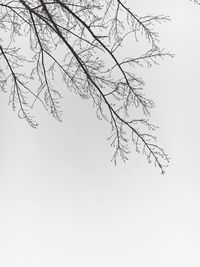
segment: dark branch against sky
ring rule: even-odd
[[[17,110],[19,117],[25,119],[32,128],[37,127],[33,112],[36,102],[40,102],[43,107],[51,113],[53,117],[60,121],[62,120],[62,109],[60,105],[61,92],[57,88],[58,79],[62,79],[68,88],[84,99],[92,99],[98,118],[103,119],[111,125],[111,133],[109,140],[114,150],[113,160],[115,164],[118,157],[125,161],[130,151],[130,143],[134,142],[137,152],[143,152],[149,163],[153,162],[164,173],[165,168],[168,164],[169,158],[162,148],[156,142],[156,138],[152,132],[157,128],[149,120],[151,110],[154,106],[154,102],[143,93],[144,81],[136,76],[134,72],[135,66],[158,64],[159,60],[166,56],[172,56],[159,47],[159,37],[154,28],[155,24],[167,21],[169,18],[164,16],[152,15],[139,16],[123,2],[119,0],[91,1],[86,0],[78,2],[57,0],[53,1],[28,1],[21,0],[17,1],[5,1],[0,4],[0,28],[9,41],[5,42],[5,38],[0,40],[1,78],[0,82],[2,90],[10,92],[10,102],[14,110]],[[141,55],[136,55],[131,52],[129,57],[122,58],[127,36],[132,36],[132,40],[139,41],[143,47],[144,43],[149,48]],[[17,45],[20,38],[29,40],[30,55],[23,55],[23,48]],[[142,113],[137,111],[141,109]]]

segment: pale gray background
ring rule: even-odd
[[[156,27],[160,33],[161,45],[176,54],[176,58],[163,60],[160,65],[147,70],[143,69],[137,70],[146,82],[145,90],[156,102],[156,109],[152,114],[152,120],[161,126],[158,132],[160,143],[164,145],[171,157],[171,163],[165,176],[160,175],[159,170],[147,164],[143,157],[133,152],[127,164],[120,163],[115,168],[110,162],[112,152],[106,140],[109,130],[105,123],[97,120],[93,109],[89,102],[84,102],[71,93],[67,93],[63,102],[64,124],[57,123],[44,112],[37,115],[41,126],[36,130],[29,128],[25,122],[17,118],[7,105],[7,96],[1,93],[0,121],[1,125],[0,140],[0,267],[7,267],[125,267],[200,267],[200,162],[199,158],[200,144],[199,138],[200,134],[199,110],[200,86],[200,8],[188,0],[150,1],[127,1],[136,13],[168,14],[173,21]]]

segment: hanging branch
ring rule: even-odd
[[[168,17],[147,15],[142,17],[137,15],[120,0],[101,1],[97,0],[93,1],[85,0],[75,2],[62,0],[48,1],[40,0],[28,1],[20,0],[18,1],[5,1],[0,4],[0,30],[7,32],[9,41],[6,46],[0,38],[0,59],[5,62],[1,70],[2,76],[0,83],[2,90],[8,90],[8,80],[12,80],[11,97],[10,101],[14,109],[18,108],[20,117],[25,118],[32,127],[37,127],[33,117],[29,113],[34,107],[36,102],[40,101],[56,120],[62,121],[62,113],[59,102],[61,94],[56,85],[59,77],[59,72],[66,87],[78,94],[84,99],[92,99],[99,119],[103,119],[110,124],[112,132],[109,139],[114,150],[113,160],[115,164],[118,157],[126,162],[130,147],[130,142],[134,143],[137,151],[145,155],[149,163],[153,162],[164,174],[169,158],[163,149],[156,144],[156,139],[152,133],[157,128],[149,122],[150,111],[154,106],[154,102],[143,94],[144,81],[136,76],[133,71],[135,66],[158,64],[158,59],[172,55],[160,49],[158,45],[159,37],[154,30],[155,23],[160,23],[169,20]],[[149,47],[145,54],[121,58],[123,46],[129,35],[133,35],[136,40],[140,39],[148,44]],[[14,47],[14,41],[22,38],[29,38],[31,60],[19,55],[20,47]],[[139,108],[143,114],[140,119],[133,116]],[[28,63],[32,72],[27,75],[27,68],[23,69]],[[33,86],[32,80],[37,81],[37,85]],[[60,50],[64,53],[61,58]]]

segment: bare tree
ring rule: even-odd
[[[53,117],[60,121],[62,113],[60,109],[59,101],[61,94],[56,84],[60,77],[68,88],[78,94],[85,99],[92,99],[98,118],[103,119],[109,123],[112,131],[109,139],[114,150],[113,161],[120,157],[126,162],[129,151],[129,141],[134,143],[137,152],[142,152],[147,158],[149,163],[152,162],[164,172],[169,160],[168,156],[161,147],[156,144],[156,138],[152,133],[156,128],[149,120],[150,111],[154,106],[154,102],[145,96],[143,92],[144,81],[136,76],[133,70],[136,65],[142,65],[152,66],[160,58],[171,55],[158,48],[158,35],[154,30],[154,24],[167,21],[169,17],[151,15],[139,16],[132,11],[120,0],[28,0],[11,1],[0,0],[0,29],[5,38],[0,40],[0,58],[1,62],[0,73],[0,85],[2,90],[10,92],[9,101],[12,105],[13,109],[18,111],[19,117],[25,119],[32,128],[38,127],[31,112],[36,102],[40,101],[44,108],[50,111]],[[136,57],[121,57],[123,45],[131,33],[136,40],[140,39],[148,45],[146,52]],[[22,41],[29,40],[29,57],[24,56]],[[138,108],[142,111],[141,115],[133,116]],[[61,58],[60,50],[64,53]]]

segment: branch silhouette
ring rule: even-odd
[[[149,121],[150,111],[154,106],[154,102],[143,94],[144,81],[134,74],[134,67],[139,66],[151,66],[159,63],[159,59],[172,55],[159,48],[159,36],[154,30],[154,24],[168,21],[169,17],[148,15],[139,17],[120,0],[88,1],[90,0],[74,1],[55,0],[55,1],[40,0],[28,1],[20,0],[18,1],[4,1],[0,5],[0,29],[7,37],[7,41],[0,39],[0,58],[1,62],[0,73],[0,85],[2,90],[10,92],[10,102],[14,110],[18,111],[19,117],[25,119],[31,127],[36,128],[37,123],[31,112],[38,100],[44,108],[50,112],[55,119],[62,122],[62,113],[60,105],[61,94],[57,88],[56,83],[60,76],[67,88],[79,95],[84,99],[92,99],[96,110],[97,117],[108,122],[111,127],[111,134],[108,139],[114,149],[113,160],[115,165],[118,157],[126,162],[130,149],[130,142],[134,142],[137,152],[142,152],[146,157],[149,163],[153,162],[164,173],[169,161],[167,154],[156,142],[156,137],[152,134],[156,127]],[[148,46],[147,52],[139,56],[121,58],[123,46],[130,35],[138,42],[141,38]],[[20,39],[29,41],[29,53],[31,57],[21,55]],[[139,109],[143,112],[139,119],[133,116],[134,112]],[[64,53],[61,58],[60,50]]]

